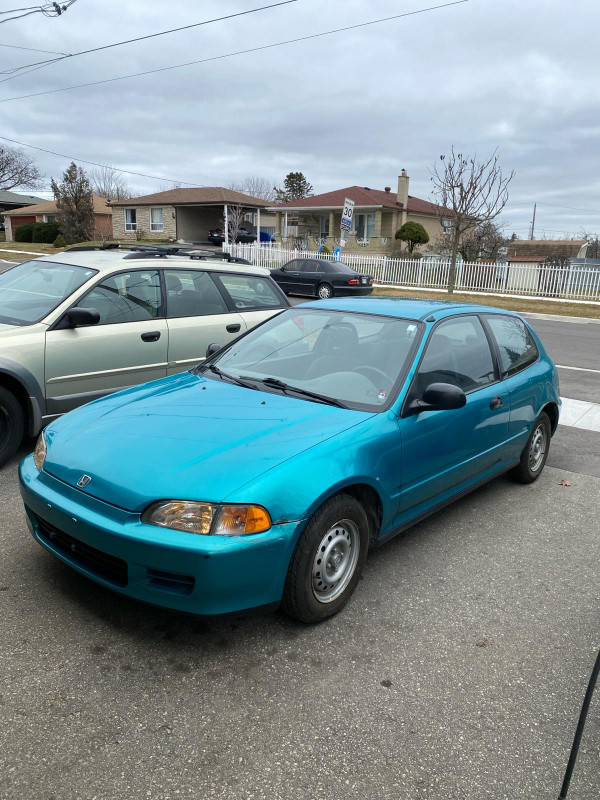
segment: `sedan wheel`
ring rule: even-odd
[[[362,506],[352,495],[340,494],[327,501],[308,522],[297,544],[289,566],[283,595],[282,608],[290,615],[304,622],[312,623],[321,621],[335,614],[346,604],[356,587],[366,559],[369,542],[369,522]]]
[[[323,283],[318,286],[317,294],[320,299],[330,299],[333,295],[333,289],[329,284]]]

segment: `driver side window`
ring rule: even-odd
[[[425,354],[419,368],[416,378],[417,389],[420,397],[431,383],[441,382],[457,386],[467,392],[484,387],[495,381],[495,370],[488,341],[480,321],[476,316],[461,316],[444,321],[436,327],[429,340]]]

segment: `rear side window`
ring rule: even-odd
[[[167,314],[169,318],[177,318],[197,316],[203,316],[228,313],[229,310],[209,274],[203,271],[183,270],[168,270],[164,271],[167,295]]]
[[[280,307],[284,304],[273,285],[272,280],[268,277],[239,275],[224,273],[219,273],[218,277],[237,310]]]
[[[161,315],[161,295],[159,274],[155,271],[136,271],[128,273],[121,273],[106,278],[85,295],[76,306],[96,309],[100,315],[100,324],[113,324],[153,319]]]
[[[502,373],[510,376],[534,363],[539,358],[539,352],[531,334],[526,325],[519,318],[497,315],[488,315],[486,319],[496,340],[500,353]]]

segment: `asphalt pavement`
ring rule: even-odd
[[[599,639],[600,562],[597,557],[600,510],[600,433],[560,425],[551,445],[549,465],[536,483],[523,487],[501,477],[372,553],[354,598],[340,615],[318,626],[306,627],[278,613],[266,617],[203,621],[136,604],[91,583],[51,557],[28,535],[18,492],[15,459],[0,472],[1,601],[0,652],[2,723],[0,730],[0,797],[4,800],[126,800],[192,798],[312,800],[460,800],[556,798]],[[587,365],[600,327],[532,320],[553,357],[568,366]],[[600,696],[592,705],[568,800],[596,800],[600,795]],[[587,385],[576,373],[572,390],[586,400]],[[18,457],[32,448],[27,441]]]

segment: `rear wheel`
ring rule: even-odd
[[[20,404],[16,397],[10,392],[2,387],[0,387],[0,467],[4,465],[14,454],[20,445],[24,432],[24,415]]]
[[[547,459],[551,437],[551,425],[548,417],[543,411],[534,424],[530,435],[521,457],[520,464],[510,471],[511,477],[518,482],[525,483],[530,483],[536,480],[543,470]]]
[[[350,495],[340,494],[327,501],[310,519],[299,540],[291,560],[284,590],[282,608],[287,614],[307,623],[316,623],[336,614],[348,601],[356,587],[366,560],[369,541],[369,526],[367,517],[361,504]]]
[[[328,283],[323,283],[318,286],[317,292],[317,296],[321,299],[328,299],[332,297],[334,293],[332,288]]]

